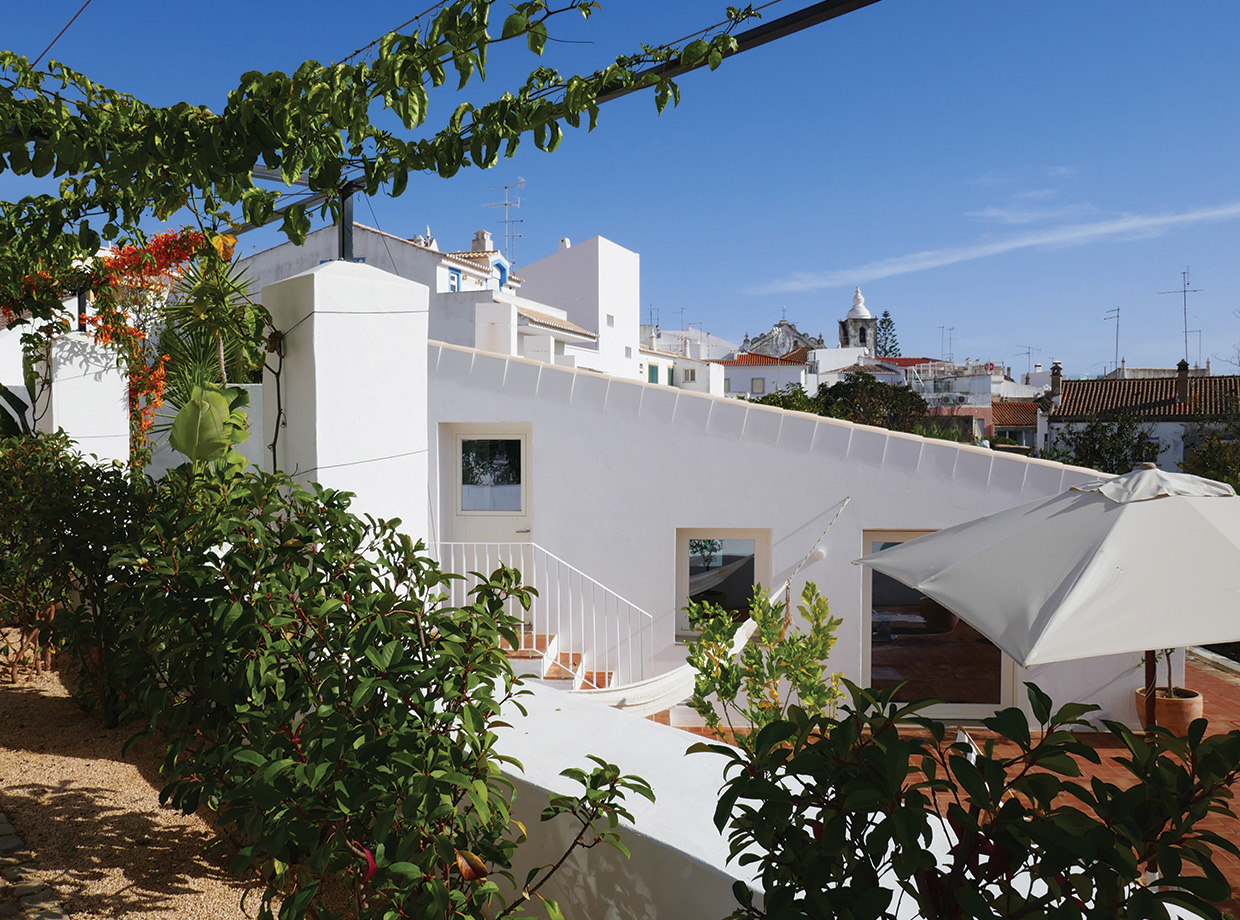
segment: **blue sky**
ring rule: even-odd
[[[1172,5],[1144,0],[1054,0],[1031,6],[980,0],[883,0],[872,6],[728,61],[717,71],[682,78],[682,104],[658,117],[648,94],[607,104],[595,132],[570,132],[554,155],[528,145],[491,171],[466,170],[451,180],[416,175],[402,198],[357,202],[356,219],[408,237],[429,227],[444,248],[465,248],[479,227],[502,234],[501,184],[522,178],[517,266],[554,251],[559,238],[602,235],[642,254],[643,320],[654,310],[665,328],[694,324],[734,342],[770,327],[784,312],[804,331],[832,338],[858,284],[873,311],[891,310],[905,355],[970,357],[1023,370],[1032,362],[1060,359],[1069,375],[1095,375],[1115,362],[1116,326],[1105,314],[1120,307],[1119,352],[1133,366],[1171,366],[1185,354],[1182,298],[1158,292],[1179,289],[1184,268],[1192,268],[1188,313],[1190,362],[1212,358],[1215,372],[1229,372],[1240,337],[1240,122],[1239,3],[1207,0]],[[219,109],[244,70],[291,69],[304,59],[339,60],[422,8],[381,0],[361,4],[220,2],[210,7],[129,0],[94,0],[50,54],[99,81],[164,105],[184,99]],[[640,43],[672,40],[720,18],[723,4],[701,0],[605,0],[588,24],[565,23],[560,35],[586,44],[551,44],[543,62],[567,71],[587,70]],[[36,56],[81,4],[80,0],[46,0],[6,16],[4,45]],[[475,101],[500,93],[535,63],[527,54],[496,56],[484,85],[465,91]],[[428,126],[438,127],[459,100],[450,91],[435,103]],[[35,186],[0,175],[0,198],[25,195]],[[277,240],[265,230],[242,238],[244,252]],[[805,0],[783,0],[765,12],[768,19],[807,5]]]

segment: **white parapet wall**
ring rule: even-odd
[[[575,851],[560,873],[538,893],[559,901],[565,916],[609,920],[632,918],[723,918],[738,906],[731,887],[739,879],[752,884],[752,873],[728,859],[728,842],[712,820],[723,778],[724,757],[708,753],[686,755],[687,748],[697,740],[693,735],[544,686],[535,686],[533,695],[521,699],[527,714],[505,712],[511,728],[500,729],[497,749],[522,763],[523,771],[506,765],[504,771],[516,786],[514,817],[523,822],[531,838],[519,849],[515,877],[524,880],[527,869],[556,862],[581,827],[572,818],[560,817],[547,824],[539,820],[549,794],[575,794],[583,787],[559,773],[571,766],[589,773],[595,766],[586,756],[592,754],[648,781],[656,797],[655,803],[631,793],[624,804],[634,815],[635,825],[622,825],[622,840],[632,854],[629,860],[608,845]]]
[[[36,429],[43,432],[65,431],[85,454],[93,454],[102,461],[116,460],[127,464],[129,459],[128,375],[118,364],[115,351],[94,342],[86,333],[74,332],[55,338],[52,343],[48,362],[39,372],[48,382],[41,387],[34,413]]]
[[[278,406],[276,382],[269,370],[263,388],[263,444],[275,442],[277,467],[303,481],[313,481],[357,494],[353,510],[383,518],[400,517],[403,531],[418,539],[427,535],[427,364],[428,292],[427,287],[365,265],[331,261],[263,289],[263,300],[285,340]]]

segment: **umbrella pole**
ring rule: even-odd
[[[1156,654],[1154,650],[1147,650],[1145,654],[1145,724],[1148,730],[1156,724],[1155,709],[1156,663]]]

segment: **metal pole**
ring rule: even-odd
[[[341,213],[338,231],[338,260],[349,262],[354,261],[353,218],[353,194],[357,189],[355,182],[346,182],[341,188]]]

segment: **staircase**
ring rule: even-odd
[[[505,649],[515,671],[571,690],[595,690],[632,683],[653,676],[652,616],[568,563],[534,543],[441,543],[433,546],[442,570],[466,576],[450,583],[448,603],[462,607],[470,602],[469,592],[478,582],[470,573],[489,574],[502,565],[520,570],[524,584],[538,591],[528,612],[513,600],[508,612],[524,620],[519,647]]]

